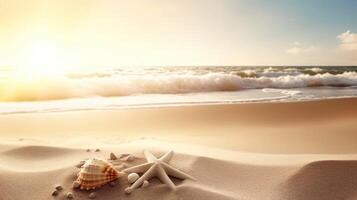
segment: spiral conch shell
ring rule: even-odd
[[[107,183],[112,181],[118,178],[122,175],[122,173],[115,169],[112,164],[104,160],[94,158],[92,159],[88,159],[84,164],[79,172],[77,180],[80,184],[79,188],[83,190],[87,190],[99,188],[100,187]]]

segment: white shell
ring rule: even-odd
[[[101,159],[97,159],[93,158],[95,159],[90,159],[85,162],[80,171],[78,175],[77,181],[80,183],[80,189],[85,190],[95,189],[102,186],[103,185],[116,179],[120,176],[120,173],[108,162]]]
[[[131,184],[135,182],[139,177],[140,176],[136,173],[130,173],[128,176],[128,182]]]

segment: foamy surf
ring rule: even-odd
[[[69,72],[64,74],[48,77],[39,77],[28,80],[17,80],[12,77],[11,72],[2,73],[0,80],[0,88],[1,92],[0,97],[1,101],[31,101],[76,98],[101,97],[112,97],[148,94],[178,94],[233,91],[233,92],[242,91],[249,89],[262,89],[266,88],[277,89],[288,89],[322,87],[353,87],[357,86],[357,68],[353,67],[348,68],[336,67],[321,68],[285,67],[254,67],[248,68],[236,67],[176,68],[165,67],[165,68],[128,69],[124,68],[117,69],[95,70],[88,72]]]
[[[262,89],[250,89],[238,91],[222,92],[189,93],[185,94],[149,94],[125,96],[113,97],[97,97],[85,98],[67,99],[48,101],[9,102],[0,103],[0,115],[8,115],[19,114],[69,112],[74,111],[90,111],[145,108],[173,107],[182,106],[210,105],[227,104],[261,103],[264,102],[284,102],[307,101],[323,99],[356,97],[357,92],[357,88],[348,88],[340,89],[337,94],[334,88],[327,88],[300,88],[299,90],[266,88]]]

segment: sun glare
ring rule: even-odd
[[[63,68],[61,66],[60,60],[58,57],[58,53],[57,48],[55,44],[49,40],[43,39],[39,40],[35,40],[28,44],[25,50],[22,62],[16,69],[16,74],[17,78],[35,79],[39,78],[43,78],[57,75],[62,72],[63,72]]]

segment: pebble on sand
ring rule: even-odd
[[[95,192],[91,192],[88,197],[91,199],[95,199],[96,197],[96,193]]]
[[[110,154],[110,160],[117,160],[117,156],[112,152]]]
[[[144,188],[148,187],[150,183],[148,182],[150,181],[145,180],[142,185],[143,189]]]
[[[73,199],[74,197],[72,193],[70,192],[69,192],[65,195],[66,199]]]
[[[57,196],[58,194],[58,190],[54,190],[52,193],[52,196]]]
[[[116,181],[113,181],[108,184],[112,187],[114,187],[116,185]]]
[[[132,155],[130,155],[127,157],[127,161],[129,161],[129,162],[134,160],[136,158]]]
[[[96,149],[95,152],[100,152],[100,149]]]
[[[135,182],[139,177],[140,176],[136,173],[130,173],[128,176],[128,182],[131,184]]]
[[[134,160],[136,158],[132,155],[127,155],[129,156],[123,157],[119,160],[125,161],[129,161],[130,162]]]
[[[86,152],[90,152],[90,149],[87,149]]]
[[[79,188],[80,186],[80,182],[78,181],[74,181],[72,185],[72,188]]]
[[[58,191],[64,190],[62,189],[64,188],[60,185],[59,185],[54,188]]]

